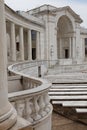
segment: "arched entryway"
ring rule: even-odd
[[[73,27],[71,20],[65,15],[64,15],[60,17],[57,24],[57,55],[58,59],[65,59],[72,58],[72,45],[73,47],[72,42]]]

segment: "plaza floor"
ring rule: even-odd
[[[87,130],[87,126],[83,124],[76,122],[66,118],[65,117],[58,114],[54,112],[53,111],[52,122],[52,130]]]

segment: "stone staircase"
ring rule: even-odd
[[[65,65],[61,65],[57,64],[49,68],[48,73],[48,75],[50,75],[53,74],[51,75],[55,74],[56,75],[62,73],[74,73],[79,72],[86,73],[87,71],[87,62],[82,63],[84,64],[79,64]]]
[[[87,88],[86,84],[75,85],[71,84],[72,85],[68,84],[70,85],[53,84],[52,87],[49,92],[50,97],[51,101],[52,105],[53,103],[54,111],[55,111],[65,116],[66,117],[75,121],[77,121],[86,125],[87,125]]]

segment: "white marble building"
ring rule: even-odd
[[[9,59],[13,61],[24,60],[40,60],[38,59],[47,60],[58,60],[56,61],[60,64],[58,65],[78,63],[76,64],[83,63],[86,59],[87,53],[86,49],[87,39],[87,31],[86,29],[81,27],[80,25],[82,22],[82,20],[79,15],[78,15],[69,7],[58,8],[53,6],[47,5],[43,5],[43,6],[36,8],[26,12],[15,12],[8,7],[7,6],[5,7],[6,13],[6,19],[7,35],[8,55]]]
[[[52,85],[43,79],[35,78],[34,75],[35,73],[38,78],[37,72],[38,66],[43,69],[43,75],[47,70],[43,64],[43,60],[50,61],[55,61],[50,63],[50,65],[54,64],[63,65],[73,65],[82,64],[86,62],[87,54],[87,30],[81,27],[82,20],[79,15],[76,14],[71,8],[67,6],[68,7],[59,8],[48,5],[44,5],[26,12],[17,11],[17,12],[14,11],[6,5],[4,7],[4,1],[0,0],[0,29],[1,27],[0,34],[0,90],[1,88],[0,95],[0,130],[8,130],[6,129],[13,130],[51,130],[51,123],[52,107],[49,100],[48,92],[51,86]],[[17,74],[16,78],[13,76],[8,78],[8,79],[13,82],[15,79],[15,83],[11,83],[10,84],[10,89],[7,84],[7,77],[6,72],[7,62],[8,60],[8,65],[14,63],[9,69],[12,73]],[[22,62],[15,64],[15,63],[20,61]],[[12,103],[7,102],[9,97],[9,101]],[[9,95],[7,89],[7,87],[9,90]]]

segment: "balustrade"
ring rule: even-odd
[[[26,90],[24,91],[17,92],[11,93],[9,95],[9,99],[10,101],[17,111],[18,115],[26,119],[32,123],[35,123],[33,122],[39,120],[43,117],[47,115],[47,112],[48,114],[51,110],[52,109],[51,105],[49,101],[48,91],[47,89],[45,93],[43,90],[39,92],[32,92],[33,90],[30,92]],[[37,88],[38,90],[38,87]]]
[[[9,97],[10,103],[11,101],[13,105],[17,111],[18,115],[26,119],[32,123],[32,124],[36,124],[34,123],[37,122],[45,118],[46,116],[47,118],[47,115],[51,114],[52,110],[52,107],[50,103],[48,92],[51,86],[51,84],[47,82],[47,81],[40,78],[40,79],[35,77],[31,77],[29,73],[29,75],[22,72],[25,72],[20,70],[26,69],[26,67],[30,67],[32,70],[31,64],[33,67],[39,64],[39,65],[44,63],[42,61],[40,62],[36,62],[38,63],[32,62],[29,66],[29,62],[25,62],[25,64],[20,63],[10,66],[9,69],[10,71],[16,74],[18,74],[22,77],[21,82],[23,90],[21,91],[10,93],[9,92]]]

